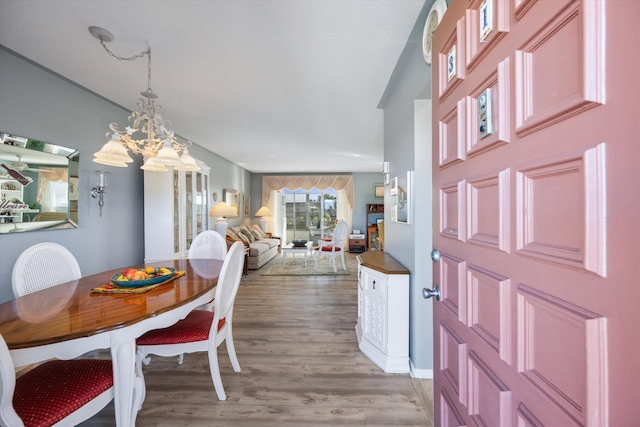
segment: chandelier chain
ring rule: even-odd
[[[105,40],[100,39],[100,43],[108,54],[113,57],[121,61],[132,61],[136,59],[144,57],[146,55],[150,55],[151,51],[151,50],[150,46],[147,50],[140,53],[132,56],[130,57],[122,57],[115,54],[107,47],[104,41]]]
[[[119,56],[113,53],[106,45],[104,39],[99,39],[100,43],[107,53],[111,56],[115,58],[120,61],[133,61],[139,58],[143,58],[146,54],[148,57],[148,91],[152,93],[151,84],[151,47],[149,46],[147,50],[134,55],[130,57],[125,57]]]

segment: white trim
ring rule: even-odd
[[[410,358],[409,362],[410,368],[410,375],[412,378],[427,379],[434,379],[434,373],[433,369],[417,369],[414,365],[412,360]]]

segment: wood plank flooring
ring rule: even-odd
[[[354,330],[357,313],[357,268],[355,255],[347,254],[351,275],[337,277],[317,276],[296,277],[262,276],[260,269],[243,277],[234,307],[234,336],[241,372],[234,373],[227,356],[224,343],[218,350],[222,380],[227,394],[227,401],[218,401],[211,381],[206,353],[185,355],[184,365],[178,366],[175,358],[152,357],[152,363],[145,367],[146,399],[137,418],[137,426],[411,426],[432,426],[432,409],[427,407],[420,381],[412,380],[408,374],[386,374],[359,351]],[[111,426],[115,423],[112,404],[81,426]],[[270,262],[283,262],[280,255]]]

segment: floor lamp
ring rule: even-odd
[[[235,209],[231,207],[223,201],[221,201],[216,203],[209,213],[209,217],[215,217],[217,218],[215,223],[214,230],[218,232],[222,237],[226,239],[226,232],[228,225],[225,218],[233,217],[237,217],[238,215]]]
[[[267,228],[268,220],[265,218],[273,215],[269,208],[265,206],[262,206],[255,214],[256,217],[260,217],[260,227],[265,234],[267,232]]]

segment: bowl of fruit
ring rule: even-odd
[[[145,267],[147,268],[137,269],[131,268],[127,269],[122,272],[112,276],[111,281],[115,284],[122,287],[141,287],[156,284],[168,280],[175,274],[175,268],[161,267],[157,268],[151,267]]]

